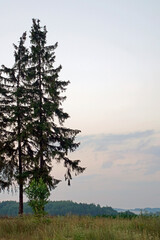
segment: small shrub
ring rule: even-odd
[[[28,205],[31,206],[32,209],[35,215],[45,215],[44,207],[48,201],[50,194],[49,190],[47,186],[44,182],[42,178],[41,178],[37,181],[34,179],[32,180],[30,184],[25,190],[25,192],[29,200]]]

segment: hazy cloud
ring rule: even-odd
[[[145,153],[150,154],[156,156],[160,158],[160,146],[153,146],[149,147],[149,148],[145,150]]]
[[[82,136],[77,139],[81,142],[81,148],[86,147],[93,147],[95,151],[104,151],[108,150],[109,146],[114,145],[120,145],[128,141],[135,140],[139,140],[141,141],[139,147],[143,148],[144,144],[148,143],[148,139],[147,142],[143,140],[154,135],[154,131],[152,130],[146,130],[148,131],[136,132],[125,134],[110,134],[94,135]]]
[[[90,153],[96,154],[97,169],[101,170],[110,169],[112,172],[119,169],[119,173],[139,172],[143,175],[152,175],[160,170],[160,147],[157,143],[157,139],[159,139],[159,133],[152,130],[148,130],[146,131],[142,131],[125,134],[110,134],[96,135],[82,136],[78,139],[81,141],[81,149],[90,149]]]
[[[108,162],[104,162],[102,166],[102,168],[111,168],[113,164],[113,162],[109,161]]]

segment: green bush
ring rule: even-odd
[[[41,177],[38,181],[34,179],[33,179],[29,185],[25,190],[25,192],[29,200],[28,203],[29,207],[30,205],[35,215],[45,215],[44,206],[47,204],[49,196],[50,196],[50,192],[47,186],[44,182],[42,178]]]

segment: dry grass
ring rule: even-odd
[[[160,239],[160,218],[152,217],[148,218],[144,217],[138,217],[131,220],[118,218],[116,219],[97,217],[98,218],[88,217],[83,217],[73,216],[61,217],[43,218],[39,219],[31,216],[26,217],[8,218],[0,218],[0,240],[156,240]]]

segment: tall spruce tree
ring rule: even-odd
[[[23,188],[27,180],[38,179],[42,178],[51,190],[60,182],[51,176],[52,165],[53,161],[59,162],[63,162],[66,169],[65,180],[68,180],[69,185],[72,178],[71,174],[72,170],[76,175],[83,172],[85,168],[79,166],[80,160],[70,160],[67,153],[74,151],[80,145],[74,141],[76,136],[80,131],[63,127],[65,120],[70,116],[64,111],[61,106],[66,97],[61,95],[65,90],[70,81],[60,81],[58,76],[62,66],[54,68],[55,56],[54,51],[58,44],[46,46],[46,36],[47,32],[46,27],[41,27],[39,20],[33,19],[33,23],[30,34],[31,47],[30,54],[24,45],[26,40],[26,33],[24,33],[20,39],[18,46],[14,45],[15,50],[14,54],[15,58],[15,62],[12,68],[8,68],[3,65],[0,71],[0,190],[8,189],[17,181],[19,185],[19,214],[23,214]]]
[[[14,65],[11,69],[2,65],[1,74],[1,110],[1,134],[2,138],[1,159],[1,163],[3,163],[1,169],[1,176],[3,173],[3,178],[7,178],[10,176],[10,181],[7,180],[8,184],[7,186],[15,181],[17,181],[19,185],[19,214],[23,214],[23,187],[24,183],[23,170],[28,169],[28,165],[29,157],[27,149],[28,138],[26,129],[29,117],[29,104],[27,104],[27,89],[25,85],[27,73],[26,68],[28,60],[28,51],[24,45],[26,38],[26,33],[24,33],[20,39],[18,47],[14,43],[15,53],[14,51],[15,61]],[[3,181],[0,187],[3,188]]]
[[[79,160],[70,160],[68,157],[68,152],[74,151],[79,145],[79,143],[75,143],[75,137],[80,131],[63,127],[63,122],[70,116],[65,112],[64,112],[61,106],[66,97],[60,95],[65,91],[69,81],[63,81],[59,80],[59,73],[61,69],[61,65],[57,68],[54,67],[55,59],[54,51],[58,44],[46,46],[46,36],[47,32],[46,27],[40,27],[40,20],[33,19],[33,23],[30,36],[31,45],[30,68],[31,69],[30,80],[32,84],[32,100],[31,105],[33,109],[32,122],[32,138],[36,147],[37,151],[35,158],[35,167],[32,172],[34,177],[42,177],[51,189],[54,188],[58,181],[50,176],[50,172],[52,168],[52,161],[61,162],[62,160],[67,170],[65,176],[65,178],[69,184],[72,177],[70,172],[74,171],[76,175],[83,172],[85,168],[79,166]]]

